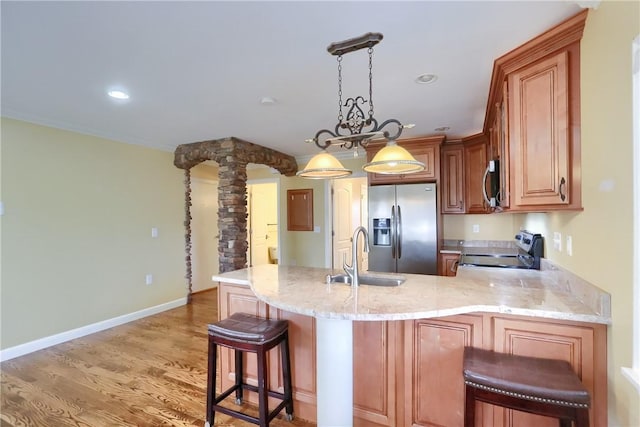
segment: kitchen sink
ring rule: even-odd
[[[403,276],[392,275],[362,274],[360,276],[360,285],[381,286],[398,286],[405,282],[406,278]],[[339,283],[344,284],[351,284],[351,277],[346,274],[340,274],[336,275],[326,275],[326,283],[329,284]]]

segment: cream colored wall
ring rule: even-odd
[[[552,244],[547,246],[547,257],[610,293],[612,302],[612,324],[608,331],[608,364],[610,417],[622,426],[640,426],[640,395],[621,374],[619,369],[624,366],[630,367],[632,362],[633,244],[632,238],[633,222],[632,108],[631,47],[633,38],[640,33],[640,2],[625,2],[603,1],[598,8],[589,12],[581,46],[581,108],[583,203],[584,211],[579,213],[529,214],[525,223],[534,223],[543,228],[546,236],[552,236],[555,231],[563,234],[562,252],[555,251]],[[566,254],[566,238],[569,234],[573,239],[573,257]]]
[[[185,297],[187,288],[184,277],[183,172],[173,166],[173,154],[3,118],[1,122],[2,156],[2,194],[5,210],[2,218],[2,254],[1,345],[3,349]],[[145,274],[153,274],[153,285],[145,285]],[[151,238],[151,227],[159,228],[159,238]]]
[[[296,177],[282,177],[280,191],[280,242],[281,242],[279,263],[283,265],[292,265],[312,267],[325,267],[325,213],[324,209],[325,203],[325,180],[313,180]],[[319,228],[319,232],[311,231],[287,231],[287,189],[306,189],[310,187],[313,191],[313,212],[314,226]]]
[[[443,238],[455,240],[507,240],[512,241],[515,235],[524,224],[524,214],[517,214],[499,213],[501,214],[451,215],[443,215]],[[473,225],[479,225],[479,232],[473,232]]]

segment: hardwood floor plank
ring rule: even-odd
[[[0,363],[0,427],[49,427],[194,426],[203,427],[205,415],[207,361],[207,324],[217,320],[217,292],[213,290],[194,295],[192,304],[174,309]],[[222,414],[216,414],[216,427],[245,427],[254,425]],[[274,427],[310,427],[316,425],[296,418],[293,422],[286,422],[280,415],[270,423]],[[257,408],[243,403],[242,409],[256,416]],[[227,406],[236,408],[231,399]]]

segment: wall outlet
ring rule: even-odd
[[[151,285],[153,282],[153,278],[152,274],[147,274],[145,277],[145,281],[146,285]]]
[[[567,236],[566,239],[566,249],[567,255],[572,256],[572,238],[571,236]]]
[[[473,233],[479,233],[480,231],[480,229],[479,224],[474,224],[473,223],[472,228]]]
[[[151,237],[153,238],[157,238],[158,236],[158,228],[156,227],[152,227],[151,232]]]

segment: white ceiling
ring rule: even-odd
[[[317,152],[314,146],[303,142],[322,128],[333,129],[337,121],[337,61],[325,49],[330,43],[372,32],[382,32],[385,38],[374,50],[373,75],[375,118],[380,122],[390,118],[417,125],[402,137],[436,134],[436,127],[449,126],[448,137],[466,136],[482,131],[493,60],[581,10],[574,1],[429,1],[275,2],[271,1],[149,2],[143,1],[113,2],[12,2],[3,0],[0,5],[2,18],[1,43],[1,115],[173,152],[178,144],[233,136],[301,158]],[[343,97],[368,95],[368,61],[365,50],[343,56]],[[127,102],[112,100],[105,94],[111,88],[124,88],[132,97]],[[438,74],[438,80],[430,85],[415,84],[416,76],[425,73]],[[262,97],[273,97],[277,102],[273,105],[261,105]]]

